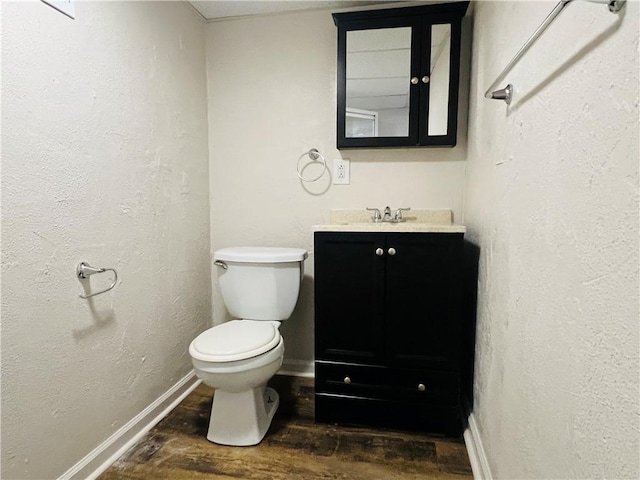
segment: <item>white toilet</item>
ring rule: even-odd
[[[215,390],[207,439],[218,444],[238,446],[257,445],[264,437],[279,404],[278,393],[265,385],[281,366],[284,354],[284,343],[279,331],[280,321],[288,319],[296,304],[303,274],[303,263],[307,256],[307,250],[295,248],[263,247],[234,247],[218,250],[214,255],[215,264],[219,267],[219,284],[226,307],[233,317],[238,319],[208,329],[193,340],[189,348],[196,375]]]

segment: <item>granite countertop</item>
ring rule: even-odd
[[[374,223],[371,219],[371,212],[363,210],[331,210],[329,224],[317,225],[313,226],[314,231],[359,232],[399,232],[446,233],[466,233],[465,226],[452,223],[452,210],[441,209],[435,210],[410,210],[402,213],[405,221],[400,223],[380,222]]]

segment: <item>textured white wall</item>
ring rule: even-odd
[[[282,327],[286,348],[286,360],[312,361],[313,357],[313,242],[312,225],[328,222],[329,209],[395,206],[410,206],[416,208],[451,208],[457,220],[461,213],[465,150],[463,137],[456,149],[374,150],[356,150],[340,152],[336,150],[336,30],[329,10],[252,18],[207,24],[207,58],[209,109],[210,172],[212,249],[234,245],[281,245],[307,248],[311,254],[306,263],[307,275],[296,312]],[[311,147],[318,148],[332,166],[332,158],[351,158],[351,186],[330,186],[328,174],[315,184],[302,185],[295,172],[297,158]],[[217,271],[212,276],[213,284],[214,322],[222,322],[227,316],[217,288]],[[304,173],[314,177],[317,172],[310,168]]]
[[[192,368],[187,345],[210,321],[209,212],[204,25],[185,3],[113,2],[75,2],[76,20],[72,20],[40,2],[2,2],[2,478],[56,478],[172,386]],[[115,290],[90,301],[78,299],[81,287],[75,276],[76,265],[83,260],[98,266],[114,266],[121,277]],[[97,286],[110,277],[94,278],[90,281]]]
[[[482,98],[486,88],[552,8],[554,2],[478,2],[475,17],[468,165],[464,212],[469,238],[481,246],[475,401],[475,413],[494,478],[639,478],[638,311],[638,177],[639,155],[638,2],[632,1],[620,17],[609,13],[604,5],[576,1],[556,20],[507,78],[517,88],[512,106]]]

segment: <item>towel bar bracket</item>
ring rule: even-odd
[[[618,13],[623,7],[626,2],[626,0],[610,0],[608,4],[609,11],[613,13]]]

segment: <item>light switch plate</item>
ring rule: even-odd
[[[75,9],[73,0],[42,0],[42,2],[52,7],[71,18],[75,20]]]
[[[346,185],[350,184],[350,163],[349,159],[334,159],[333,164],[333,184],[338,185]]]

